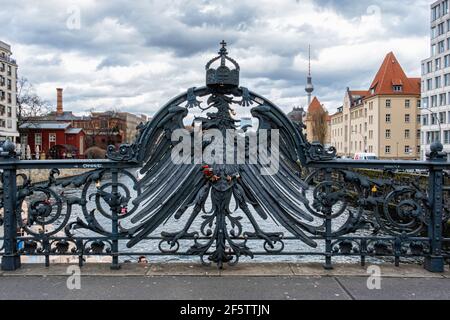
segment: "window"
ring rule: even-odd
[[[446,55],[444,58],[444,66],[445,68],[450,67],[450,55]]]
[[[416,133],[416,138],[419,139],[420,139],[421,134],[421,130],[419,128]]]
[[[400,85],[394,85],[393,87],[393,91],[396,92],[401,92],[402,90],[402,86]]]
[[[446,130],[445,132],[444,130],[444,142],[445,144],[449,144],[450,142],[450,130]]]
[[[442,106],[446,105],[446,94],[444,93],[445,94],[440,94],[439,97],[439,105]]]
[[[11,107],[7,107],[7,115],[8,117],[12,117],[12,108]]]
[[[437,28],[438,30],[438,34],[439,36],[443,34],[444,34],[444,22],[443,22],[439,24]]]
[[[386,101],[386,108],[390,108],[391,106],[391,101],[392,100],[388,99]]]
[[[440,88],[441,88],[441,76],[437,76],[439,77],[435,77],[435,89]]]
[[[410,114],[405,114],[405,123],[410,123]]]
[[[431,116],[431,125],[436,125],[437,123],[437,115],[433,113]]]
[[[431,47],[431,55],[434,56],[436,55],[436,46],[434,43]]]
[[[446,113],[444,112],[440,112],[439,115],[439,119],[441,124],[445,124],[446,122]]]
[[[385,117],[386,123],[390,123],[391,121],[391,114],[386,114],[386,119]]]
[[[42,144],[42,137],[41,133],[35,133],[35,145],[41,146]]]
[[[440,138],[440,132],[438,131],[431,131],[426,133],[426,144],[430,144],[434,142],[439,140]]]
[[[428,108],[428,103],[429,99],[428,97],[424,97],[422,100],[422,105],[424,108]]]
[[[431,30],[431,39],[433,39],[437,37],[437,29],[436,27],[432,27]]]
[[[432,90],[433,88],[432,83],[432,79],[427,79],[427,90]]]
[[[385,146],[385,152],[386,154],[390,154],[391,150],[391,146],[387,145],[389,146]]]
[[[436,20],[439,16],[438,17],[440,7],[439,5],[434,7],[433,6],[431,13],[431,17],[432,21]]]
[[[437,105],[437,96],[435,95],[431,97],[431,107],[436,107]]]
[[[373,124],[373,116],[371,116],[373,115],[369,116],[369,124]]]
[[[391,137],[391,130],[390,129],[386,129],[385,133],[385,137],[386,139],[390,139]]]
[[[438,44],[438,53],[443,53],[445,50],[445,43],[444,41],[440,41]]]
[[[410,100],[408,99],[406,100],[405,101],[405,108],[410,108]]]
[[[450,74],[445,74],[444,77],[444,86],[449,86],[450,84]]]
[[[404,131],[404,135],[405,139],[410,139],[410,131],[411,130],[407,129]]]
[[[440,70],[441,68],[441,58],[437,58],[436,60],[435,58],[435,68],[436,70]]]
[[[369,133],[369,139],[373,139],[373,130],[370,130]]]
[[[56,143],[56,133],[49,133],[49,142],[53,142]]]
[[[427,115],[423,115],[422,120],[422,125],[427,126],[428,124],[429,116]]]
[[[405,145],[404,149],[404,153],[406,154],[410,154],[411,152],[410,146],[409,145]]]
[[[433,71],[432,66],[432,61],[428,61],[430,62],[427,62],[427,73],[431,73]],[[450,66],[450,55],[448,55],[449,64]]]

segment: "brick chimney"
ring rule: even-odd
[[[56,114],[58,115],[62,115],[63,113],[63,89],[61,88],[57,88],[57,107]]]

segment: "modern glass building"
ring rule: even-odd
[[[421,158],[424,159],[432,143],[436,141],[441,141],[444,145],[444,150],[450,154],[450,23],[449,0],[440,0],[435,2],[431,6],[431,23],[430,30],[431,34],[430,51],[430,57],[422,62],[422,74],[421,93],[422,97],[421,110]]]

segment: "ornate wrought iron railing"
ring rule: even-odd
[[[183,233],[160,231],[145,236],[138,250],[126,248],[125,244],[132,238],[124,222],[136,214],[140,204],[132,202],[142,193],[135,173],[140,164],[132,161],[97,160],[69,160],[23,161],[4,153],[0,163],[2,171],[2,212],[0,221],[5,233],[0,239],[0,252],[3,270],[13,270],[20,267],[20,256],[41,256],[48,266],[53,256],[66,256],[75,258],[81,266],[88,256],[110,257],[112,268],[118,268],[124,259],[134,256],[200,256],[205,264],[204,256],[215,262],[237,263],[239,256],[292,256],[293,261],[298,261],[299,257],[323,257],[326,268],[332,268],[332,259],[355,256],[363,265],[368,258],[391,259],[397,265],[403,260],[424,260],[425,268],[436,273],[442,271],[446,260],[450,258],[450,240],[449,233],[450,189],[445,176],[446,170],[450,170],[450,163],[439,157],[438,149],[428,161],[361,161],[341,160],[313,161],[309,163],[310,175],[305,179],[309,201],[306,205],[307,211],[315,214],[313,227],[304,229],[310,240],[320,244],[313,250],[303,245],[304,240],[284,230],[257,234],[256,226],[261,226],[259,221],[245,223],[238,212],[231,214],[226,225],[231,231],[225,240],[213,232],[213,221],[205,214],[204,221]],[[34,184],[27,175],[29,169],[48,172],[48,180]],[[58,178],[59,169],[85,169],[86,173],[67,178]],[[396,171],[417,170],[423,172],[421,177],[412,174],[408,180],[396,178]],[[377,178],[368,178],[357,169],[379,170]],[[419,183],[426,171],[428,184]],[[277,228],[275,224],[265,223],[264,228]],[[214,259],[214,254],[225,255],[220,259]],[[172,225],[182,225],[173,219]]]

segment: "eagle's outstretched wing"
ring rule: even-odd
[[[187,116],[188,112],[187,108],[174,105],[160,110],[156,115],[143,129],[137,143],[141,151],[138,155],[138,160],[144,164],[140,172],[143,176],[139,182],[142,192],[132,203],[140,206],[140,210],[132,217],[131,222],[138,225],[126,231],[133,237],[126,245],[131,247],[153,232],[158,227],[178,211],[179,216],[185,206],[194,200],[196,195],[204,184],[201,165],[185,164],[174,164],[171,157],[172,148],[180,141],[171,141],[172,133],[178,129],[184,129],[183,119]]]
[[[303,204],[308,202],[304,191],[309,188],[301,179],[298,173],[293,168],[300,170],[300,165],[306,161],[304,150],[306,142],[301,134],[284,113],[275,106],[263,104],[251,109],[251,114],[259,120],[258,135],[264,130],[279,130],[279,142],[277,146],[268,144],[268,158],[275,147],[279,147],[278,166],[277,171],[270,174],[264,174],[270,159],[264,159],[266,152],[258,152],[258,163],[241,165],[240,170],[241,177],[240,184],[245,192],[248,199],[252,200],[252,205],[256,212],[264,219],[269,216],[279,223],[290,232],[300,238],[309,245],[315,247],[316,243],[303,232],[311,228],[304,222],[313,222],[313,217],[305,211]]]

